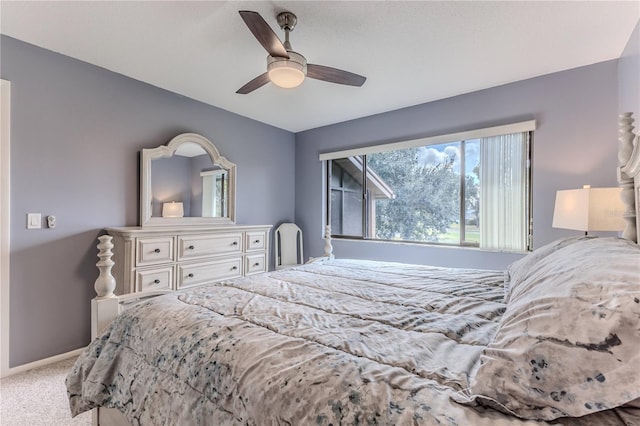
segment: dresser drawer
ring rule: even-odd
[[[178,288],[183,288],[201,284],[223,280],[242,276],[242,257],[228,259],[215,261],[209,261],[206,263],[178,265]]]
[[[174,237],[164,237],[160,238],[136,238],[136,266],[142,266],[159,264],[163,263],[172,262],[175,260],[174,253]]]
[[[178,258],[181,260],[195,259],[203,257],[215,255],[238,254],[242,253],[242,233],[230,233],[211,236],[186,236],[178,237],[179,243]]]
[[[254,255],[247,255],[245,265],[245,275],[250,275],[260,273],[266,271],[266,258],[265,254],[256,254]]]
[[[168,267],[164,267],[147,269],[140,269],[136,271],[135,278],[135,291],[140,292],[145,291],[164,290],[168,290],[172,289],[173,277],[173,273],[174,269],[172,265]]]
[[[246,235],[246,243],[245,241],[247,251],[264,250],[266,243],[266,232],[247,232]]]

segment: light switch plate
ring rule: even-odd
[[[27,229],[40,229],[41,227],[41,214],[39,213],[28,213],[27,218]]]

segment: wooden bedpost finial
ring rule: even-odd
[[[325,239],[324,250],[324,256],[330,259],[334,259],[333,250],[333,248],[331,242],[331,226],[326,224],[325,228],[324,241]]]
[[[627,164],[631,156],[634,146],[634,139],[635,137],[633,124],[634,120],[632,111],[619,114],[619,119],[618,142],[619,140],[618,159],[618,163],[621,167]]]
[[[632,155],[635,149],[639,149],[635,145],[637,142],[633,124],[634,120],[633,113],[629,112],[619,114],[618,133],[618,166],[617,175],[619,185],[622,189],[620,196],[625,206],[625,211],[623,215],[625,222],[625,228],[622,234],[622,238],[637,242],[636,212],[634,188],[634,175],[633,170],[629,172],[634,166],[630,164]]]
[[[112,236],[109,235],[99,236],[98,238],[100,242],[97,246],[99,251],[98,256],[100,259],[96,264],[100,272],[98,277],[95,282],[94,287],[98,298],[110,298],[115,297],[114,292],[116,285],[115,279],[111,273],[111,270],[114,264],[111,258],[114,254],[111,250],[114,246],[112,242]]]

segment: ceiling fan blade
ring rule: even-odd
[[[237,94],[247,94],[267,84],[270,80],[266,72],[246,83],[243,87],[236,91]]]
[[[311,64],[307,64],[307,77],[334,83],[359,87],[363,85],[366,80],[366,77],[357,74],[334,68],[320,65]]]
[[[271,56],[289,58],[287,51],[282,43],[275,33],[258,12],[248,11],[239,11],[239,13],[249,29],[259,42]]]

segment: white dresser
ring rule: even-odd
[[[116,295],[138,292],[169,289],[175,290],[207,283],[264,272],[268,270],[269,236],[271,225],[246,226],[242,225],[219,225],[215,226],[145,227],[129,227],[107,228],[107,233],[113,237],[113,259],[115,263],[112,272],[116,280]]]

